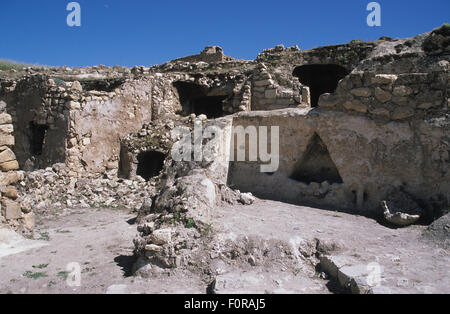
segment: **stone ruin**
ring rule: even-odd
[[[430,222],[448,213],[450,192],[450,83],[450,28],[446,25],[431,32],[407,39],[382,38],[374,42],[353,41],[347,44],[305,50],[281,45],[264,51],[253,61],[238,60],[225,55],[220,47],[207,47],[201,54],[179,59],[158,66],[129,68],[99,66],[84,68],[27,68],[22,71],[0,71],[0,150],[1,222],[22,231],[33,230],[33,212],[44,212],[51,208],[81,206],[127,207],[137,211],[140,237],[135,240],[136,254],[140,257],[135,267],[138,272],[152,264],[166,269],[191,265],[196,255],[189,253],[200,245],[197,240],[210,226],[210,215],[217,204],[239,202],[246,204],[255,200],[251,194],[261,198],[376,217],[382,216],[387,206],[392,210],[419,216],[424,222]],[[260,172],[261,161],[230,161],[226,158],[240,148],[230,146],[234,126],[280,126],[280,162],[278,171],[271,173]],[[220,131],[214,143],[216,157],[213,161],[179,162],[172,160],[171,151],[179,140],[172,131],[180,125],[192,131],[195,125],[212,125]]]

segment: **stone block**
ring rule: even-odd
[[[318,102],[319,107],[329,108],[334,107],[339,103],[340,99],[337,95],[333,94],[326,93],[326,94],[321,95],[319,99],[319,104]]]
[[[11,185],[15,183],[20,180],[20,177],[18,172],[16,171],[10,171],[12,172],[3,173],[5,172],[0,172],[0,186],[6,186]]]
[[[272,86],[274,85],[274,81],[270,79],[266,80],[264,80],[256,81],[254,82],[254,86],[258,87],[265,86]]]
[[[16,160],[16,157],[12,150],[8,149],[7,149],[0,153],[0,164],[5,162],[12,161]]]
[[[348,110],[351,110],[356,111],[362,113],[366,113],[368,109],[367,106],[358,101],[349,101],[344,104],[344,108]]]
[[[375,84],[391,84],[395,82],[398,78],[398,76],[397,75],[385,74],[379,74],[372,78],[372,83]]]
[[[24,228],[30,231],[31,231],[34,229],[35,225],[35,217],[34,213],[30,213],[32,212],[23,215],[23,224]]]
[[[392,119],[396,120],[400,120],[409,118],[413,116],[414,116],[414,111],[412,108],[406,107],[397,107],[391,115]]]
[[[19,169],[19,165],[17,161],[15,160],[6,162],[0,164],[0,168],[2,171],[7,172],[13,170],[17,170]]]
[[[15,144],[15,140],[14,136],[10,135],[0,135],[0,146],[14,146]]]
[[[151,238],[151,240],[152,244],[159,245],[163,245],[167,244],[171,242],[172,230],[170,229],[161,229],[154,231],[150,238]]]
[[[14,128],[12,124],[2,124],[4,125],[0,125],[0,133],[5,134],[9,134],[13,133],[14,129]]]
[[[278,93],[276,89],[269,89],[265,91],[265,97],[269,99],[273,99],[276,98]]]
[[[17,189],[13,186],[7,186],[9,187],[4,187],[0,190],[3,196],[5,196],[10,199],[15,200],[18,198],[18,194]]]
[[[385,103],[390,100],[392,99],[392,94],[387,91],[384,90],[379,87],[378,86],[375,90],[375,96],[377,100],[383,103]]]
[[[404,86],[396,86],[393,92],[394,96],[398,96],[402,97],[404,96],[408,96],[412,94],[412,89],[410,87]]]
[[[354,96],[361,97],[370,97],[372,94],[372,90],[369,88],[359,88],[351,90],[351,92]]]
[[[10,115],[6,113],[1,113],[0,116],[0,125],[9,124],[11,124],[12,123],[12,119],[11,115]]]
[[[19,203],[15,201],[7,199],[3,199],[2,202],[2,207],[4,214],[5,218],[8,220],[18,219],[21,218],[21,208]]]

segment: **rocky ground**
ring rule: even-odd
[[[208,256],[204,256],[212,273],[210,279],[181,269],[161,270],[149,278],[133,277],[131,271],[134,261],[132,240],[136,235],[135,215],[122,209],[68,209],[44,216],[38,216],[34,239],[20,240],[10,237],[10,245],[0,246],[0,293],[204,293],[209,292],[224,293],[337,293],[350,291],[354,281],[358,289],[365,289],[369,276],[380,267],[380,286],[372,288],[371,292],[414,293],[449,293],[450,274],[447,268],[450,260],[449,250],[422,236],[426,226],[414,226],[402,229],[392,229],[381,225],[372,219],[339,213],[269,201],[258,200],[251,206],[236,205],[222,206],[213,213],[212,232],[212,245],[222,243],[210,250]],[[67,282],[69,263],[79,263],[81,272],[81,287],[69,287]],[[235,246],[233,258],[221,256],[221,248]],[[300,256],[288,256],[288,247],[298,248]],[[7,243],[8,236],[3,233],[2,243]],[[323,267],[333,276],[323,274]],[[346,291],[340,283],[349,284]],[[264,257],[265,249],[271,253]]]
[[[130,276],[131,267],[134,261],[133,254],[132,240],[136,233],[136,228],[133,224],[134,215],[126,211],[118,209],[74,209],[61,212],[50,220],[48,216],[43,219],[39,219],[32,243],[43,246],[30,249],[30,241],[12,243],[19,250],[21,246],[28,250],[8,256],[2,256],[12,249],[0,248],[0,293],[29,294],[39,293],[50,294],[61,293],[68,294],[141,293],[206,293],[205,284],[191,274],[188,279],[182,274],[149,279],[135,278]],[[81,271],[81,286],[70,287],[66,281],[70,274],[66,266],[71,263],[79,263]]]

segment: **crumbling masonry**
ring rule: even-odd
[[[17,228],[33,229],[33,210],[55,205],[62,206],[89,205],[94,196],[96,205],[114,206],[123,199],[112,192],[104,192],[112,186],[141,195],[129,201],[140,213],[142,238],[136,242],[136,251],[141,257],[140,266],[150,262],[165,267],[187,263],[185,238],[194,237],[190,228],[182,243],[174,238],[174,228],[168,221],[200,227],[207,225],[209,214],[220,201],[247,200],[236,191],[250,192],[259,197],[297,204],[349,211],[358,215],[381,215],[380,202],[398,192],[415,201],[423,219],[430,221],[446,213],[449,207],[450,175],[450,130],[449,105],[450,33],[447,25],[437,30],[408,39],[382,38],[375,42],[353,41],[347,44],[306,50],[281,46],[263,51],[254,62],[226,57],[220,47],[207,47],[201,54],[172,61],[159,66],[126,68],[100,66],[88,68],[28,68],[21,72],[1,72],[0,154],[2,210],[1,221]],[[222,158],[237,148],[229,147],[232,126],[280,126],[280,168],[274,173],[260,173],[260,162],[227,162]],[[177,126],[192,128],[195,123],[213,124],[223,131],[217,143],[218,160],[210,163],[175,163],[169,153],[178,139],[171,136],[171,131]],[[53,190],[60,181],[62,198],[52,199],[55,195],[37,196],[28,185],[39,171]],[[94,182],[98,185],[82,196],[80,191]],[[187,190],[197,198],[186,200]],[[197,186],[191,192],[189,182]]]

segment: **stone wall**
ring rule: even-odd
[[[334,209],[346,209],[359,214],[377,213],[380,201],[394,190],[402,190],[414,196],[428,210],[430,215],[448,206],[450,185],[450,172],[448,158],[442,143],[448,143],[448,125],[441,125],[426,121],[404,122],[376,122],[368,117],[354,116],[322,109],[307,110],[297,109],[287,109],[274,112],[242,113],[233,120],[233,126],[280,126],[280,168],[274,173],[261,173],[260,168],[261,162],[231,162],[228,180],[230,185],[242,191],[254,193],[260,197],[306,205],[310,205]],[[298,176],[299,169],[308,177],[304,178]]]
[[[449,74],[448,70],[425,73],[379,74],[371,72],[354,72],[340,82],[336,93],[322,95],[319,101],[319,106],[336,110],[345,111],[364,114],[374,119],[379,118],[394,120],[403,120],[423,118],[438,116],[443,112],[448,111],[449,106],[448,101],[449,90],[448,87]],[[444,64],[448,69],[448,61]]]
[[[4,101],[0,101],[0,223],[5,223],[24,231],[31,231],[34,227],[34,214],[28,209],[22,207],[18,200],[19,195],[16,186],[19,181],[23,179],[23,172],[19,171],[19,165],[16,159],[16,156],[12,150],[15,144],[15,139],[13,135],[14,129],[12,122],[13,122],[11,115],[6,112],[7,105]]]

